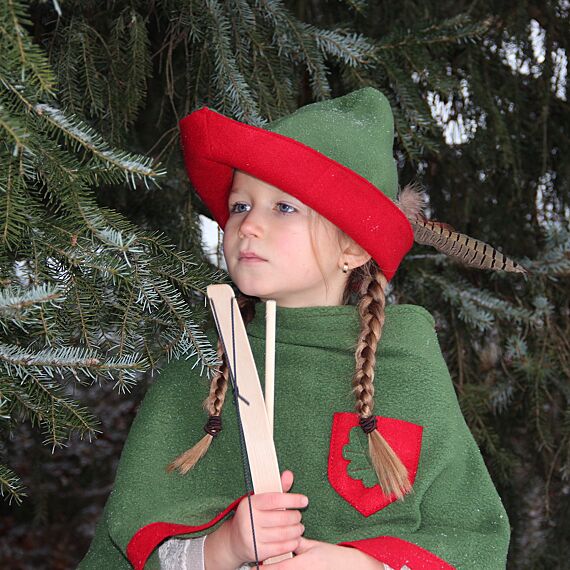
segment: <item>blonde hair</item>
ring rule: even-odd
[[[372,414],[374,406],[374,382],[376,359],[376,350],[381,337],[385,318],[385,291],[388,281],[374,260],[370,259],[367,263],[352,270],[348,277],[343,296],[343,304],[348,304],[356,293],[360,324],[360,329],[355,352],[355,369],[352,379],[352,386],[356,401],[355,409],[360,419],[360,425],[367,435],[369,456],[383,492],[387,495],[393,494],[400,500],[411,488],[408,473],[403,463],[377,429],[375,418]],[[167,468],[168,473],[176,469],[183,474],[192,469],[208,450],[213,440],[221,430],[221,417],[222,409],[228,387],[228,369],[221,342],[218,342],[217,353],[223,364],[212,379],[209,394],[203,404],[209,418],[205,427],[206,435],[193,447],[176,458]],[[241,294],[237,299],[243,319],[246,325],[255,317],[255,305],[258,299]],[[339,230],[339,239],[348,237]],[[318,263],[318,253],[313,244],[313,248]],[[311,230],[315,227],[311,223]]]

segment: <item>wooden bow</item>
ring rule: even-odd
[[[272,427],[268,415],[255,363],[242,317],[232,288],[228,285],[209,285],[207,289],[207,296],[210,302],[216,325],[225,353],[232,383],[236,395],[237,417],[243,436],[254,493],[282,492],[281,478],[272,433]],[[265,560],[263,564],[269,564],[293,557],[291,553]]]

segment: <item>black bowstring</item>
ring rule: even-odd
[[[244,398],[240,395],[237,380],[236,349],[235,343],[234,296],[231,299],[231,312],[232,345],[233,353],[233,368],[228,366],[229,373],[233,391],[233,398],[236,409],[236,416],[238,423],[240,444],[244,476],[250,516],[256,569],[259,570],[259,562],[251,498],[253,488],[253,484],[242,421],[238,399],[241,399],[246,405],[250,405],[249,401]],[[212,301],[213,314],[219,332],[220,328],[215,306]],[[221,332],[220,337],[226,357],[228,354]]]

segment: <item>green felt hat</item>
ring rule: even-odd
[[[310,104],[261,128],[236,121],[206,107],[193,112],[180,122],[182,144],[187,171],[196,190],[223,229],[228,218],[228,196],[235,169],[241,170],[266,182],[297,198],[329,220],[363,247],[376,261],[388,280],[392,278],[400,262],[413,245],[413,232],[409,219],[395,203],[398,186],[396,165],[392,153],[394,133],[392,112],[385,96],[375,88],[365,87],[342,97]]]
[[[387,98],[375,88],[367,87],[337,98],[303,106],[290,115],[272,122],[264,128],[296,140],[320,152],[364,177],[393,201],[395,201],[398,187],[397,169],[393,154],[394,126],[393,115]]]

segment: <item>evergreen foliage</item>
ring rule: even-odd
[[[222,278],[219,272],[200,265],[190,254],[177,250],[159,233],[140,230],[119,214],[97,204],[92,188],[127,183],[134,189],[155,184],[162,172],[152,159],[110,146],[96,130],[74,114],[58,106],[56,80],[45,52],[31,40],[25,3],[11,0],[0,7],[2,30],[0,51],[7,55],[0,70],[0,100],[2,140],[0,146],[1,277],[0,306],[0,419],[4,436],[19,422],[27,419],[43,433],[45,444],[53,448],[64,445],[72,431],[89,438],[97,433],[98,420],[72,397],[73,384],[112,381],[120,391],[128,390],[142,372],[153,366],[163,354],[194,356],[209,370],[216,365],[216,355],[200,328],[201,313],[189,303],[211,282]],[[17,476],[5,465],[0,467],[0,492],[9,499],[20,502],[24,492]],[[135,34],[128,41],[134,51],[139,48]],[[93,86],[90,111],[98,109]],[[89,91],[88,85],[78,83],[78,90]]]
[[[375,85],[387,94],[394,108],[401,182],[419,179],[428,190],[430,216],[498,247],[529,269],[527,278],[469,270],[419,245],[408,255],[391,286],[391,300],[425,305],[436,317],[438,333],[467,420],[484,453],[514,525],[509,565],[516,569],[563,568],[570,555],[570,496],[567,489],[570,472],[570,308],[568,302],[570,266],[570,163],[565,158],[570,130],[566,82],[570,8],[565,0],[506,2],[422,1],[310,0],[59,0],[7,0],[0,7],[0,130],[0,191],[2,226],[0,318],[1,330],[0,421],[7,432],[15,419],[34,418],[49,445],[61,444],[71,429],[89,436],[98,428],[92,417],[69,397],[72,385],[111,377],[118,388],[126,389],[164,353],[198,353],[199,361],[211,367],[213,356],[200,331],[199,291],[222,275],[197,264],[200,254],[200,234],[196,220],[204,207],[189,193],[177,148],[177,121],[203,103],[242,121],[262,125],[311,101],[339,95],[365,85]],[[0,468],[1,489],[14,497],[22,495],[21,484],[7,466]],[[160,172],[155,161],[117,149],[125,147],[161,160],[166,168],[159,196],[153,185]]]

